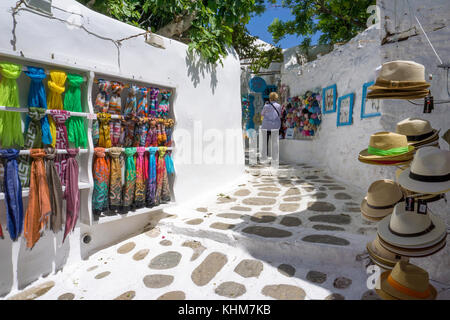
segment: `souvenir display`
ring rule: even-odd
[[[282,137],[285,138],[287,129],[294,129],[294,139],[300,139],[303,137],[311,137],[316,135],[320,127],[322,120],[321,108],[319,102],[322,98],[316,93],[308,92],[302,96],[298,96],[289,98],[287,104],[283,105],[282,119]]]

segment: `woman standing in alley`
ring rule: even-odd
[[[269,96],[269,101],[265,105],[262,111],[261,115],[263,118],[261,129],[267,131],[267,156],[269,156],[269,142],[271,138],[271,130],[279,130],[281,125],[281,119],[280,121],[281,111],[281,106],[275,101],[278,101],[278,94],[275,92],[271,92]]]

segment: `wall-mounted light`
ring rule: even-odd
[[[158,48],[165,49],[164,40],[163,38],[153,33],[149,30],[149,31],[145,36],[145,42],[148,44]]]
[[[26,4],[30,7],[36,10],[43,12],[47,14],[52,15],[52,0],[25,0]]]

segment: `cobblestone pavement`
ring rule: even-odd
[[[219,299],[378,299],[374,291],[368,289],[366,268],[369,262],[365,249],[366,243],[374,238],[377,225],[362,220],[359,211],[359,205],[363,197],[362,193],[328,175],[321,170],[307,165],[283,165],[277,170],[260,166],[247,169],[247,181],[210,199],[205,199],[191,207],[176,207],[167,210],[168,218],[162,219],[154,229],[93,254],[88,260],[64,268],[62,272],[42,278],[20,292],[15,292],[4,298],[20,299]]]

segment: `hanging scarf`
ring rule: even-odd
[[[102,148],[110,148],[111,146],[110,126],[109,123],[111,120],[111,115],[106,113],[100,113],[96,115],[99,122],[99,137],[98,146]]]
[[[9,149],[5,150],[0,150],[0,158],[3,159],[4,169],[4,176],[3,187],[5,198],[6,213],[8,230],[12,241],[15,241],[20,235],[23,229],[23,214],[22,191],[20,180],[19,180],[17,159],[19,154],[19,150],[13,149]]]
[[[122,120],[123,126],[123,130],[124,128],[122,135],[121,143],[125,148],[129,147],[133,147],[135,139],[135,132],[136,122],[139,121],[138,118],[134,117],[131,113]]]
[[[158,148],[156,147],[151,147],[149,150],[149,177],[147,183],[147,207],[152,207],[156,205],[155,202],[156,191],[157,183],[157,174],[156,155],[157,151],[158,153]]]
[[[97,147],[95,150],[95,157],[93,169],[94,188],[92,197],[94,214],[100,214],[108,209],[109,168],[105,156],[106,156],[104,148]]]
[[[28,67],[28,69],[25,73],[31,80],[30,88],[28,98],[28,107],[31,108],[31,107],[42,108],[44,111],[47,110],[47,106],[45,89],[42,80],[46,78],[46,74],[43,68]],[[41,135],[42,143],[46,145],[51,145],[52,139],[49,122],[47,117],[45,113],[44,114],[40,121],[41,123],[42,133]],[[25,121],[25,133],[31,120],[30,115],[29,114]]]
[[[67,77],[66,72],[56,71],[51,71],[50,76],[51,80],[47,82],[49,91],[47,99],[47,103],[48,109],[52,109],[61,110],[63,109],[63,104],[62,95],[65,90],[65,84]],[[51,136],[52,136],[52,147],[55,148],[56,146],[57,132],[56,125],[53,118],[50,116],[49,120]]]
[[[162,123],[158,125],[158,144],[159,146],[163,146],[165,145],[167,141],[167,137],[164,124]]]
[[[20,108],[19,99],[19,93],[16,79],[21,75],[21,66],[19,65],[2,62],[0,64],[0,73],[2,77],[0,84],[0,105],[10,107]],[[3,148],[20,147],[24,146],[24,140],[22,132],[22,122],[20,113],[14,112],[0,111],[0,143]]]
[[[69,148],[69,144],[68,140],[67,129],[65,123],[70,118],[70,113],[64,110],[50,110],[51,117],[56,126],[56,149],[61,149],[65,150],[65,149]],[[65,182],[65,173],[67,165],[67,155],[63,154],[57,154],[54,161],[56,169],[59,175],[62,186]]]
[[[152,118],[149,122],[148,120],[148,129],[146,138],[145,147],[147,148],[152,146],[153,136],[153,131],[152,129],[155,122],[154,118],[153,120]]]
[[[158,102],[158,97],[160,90],[159,88],[151,88],[150,91],[150,113],[152,117],[156,117],[157,116]]]
[[[109,153],[111,157],[110,172],[110,177],[109,200],[109,209],[115,212],[120,210],[122,205],[122,173],[120,157],[122,152],[120,148],[111,148]]]
[[[169,116],[169,109],[171,92],[167,91],[162,91],[161,94],[161,101],[157,109],[157,117],[161,118],[165,118]]]
[[[172,145],[172,137],[174,122],[172,119],[167,119],[165,122],[165,126],[167,138],[166,145],[167,147],[171,147]]]
[[[167,151],[165,158],[165,160],[167,172],[168,175],[173,175],[175,172],[174,166],[172,158],[172,151]]]
[[[94,107],[94,113],[106,113],[109,107],[109,97],[107,91],[111,88],[111,83],[102,79],[98,79],[98,84],[99,92],[97,96]],[[99,131],[99,120],[93,120],[92,133],[93,140],[94,146],[97,146],[98,144],[100,132]]]
[[[144,118],[137,118],[138,120],[136,124],[135,131],[135,139],[134,146],[137,147],[145,147],[146,143],[147,136],[149,124],[148,126],[148,120]]]
[[[157,145],[159,146],[163,146],[163,143],[164,139],[161,127],[161,124],[158,123],[156,131],[157,135]]]
[[[55,148],[45,148],[46,155],[45,168],[47,177],[47,181],[49,188],[50,201],[52,212],[50,218],[50,222],[51,230],[56,233],[62,230],[63,220],[62,216],[63,204],[63,193],[62,184],[54,161],[57,155]]]
[[[134,197],[135,193],[136,183],[136,165],[134,157],[136,153],[136,148],[125,148],[125,155],[126,159],[125,164],[125,185],[123,195],[124,195],[123,204],[123,212],[125,213],[133,210]]]
[[[65,95],[64,104],[64,108],[66,111],[79,112],[83,112],[81,101],[81,86],[84,81],[82,76],[74,74],[68,74],[67,77],[69,82],[69,86],[67,91]],[[76,148],[82,147],[86,149],[87,143],[87,138],[86,131],[83,118],[74,116],[68,119],[66,123],[68,135],[69,142],[74,144]]]
[[[25,141],[24,145],[25,149],[29,149],[36,148],[38,149],[43,147],[42,140],[42,118],[46,116],[45,109],[39,108],[31,107],[27,117],[29,121],[25,135]],[[19,156],[19,174],[23,189],[24,188],[30,185],[31,160],[30,156]]]
[[[160,205],[161,203],[170,201],[170,193],[167,172],[165,162],[165,154],[168,148],[164,147],[160,147],[158,152],[157,175],[157,186],[155,198],[155,204]]]
[[[133,85],[129,88],[128,92],[128,96],[126,102],[126,106],[123,114],[126,116],[131,115],[136,116],[137,108],[137,97],[136,97],[139,90],[139,87]]]
[[[144,87],[140,87],[139,89],[140,95],[137,105],[137,116],[140,117],[147,117],[149,116],[148,105],[148,89]]]
[[[109,105],[108,113],[114,115],[120,115],[122,107],[121,104],[121,93],[123,89],[123,84],[117,82],[113,82],[111,86],[111,95]],[[110,122],[110,131],[112,146],[119,146],[119,142],[121,134],[121,121],[115,119]]]
[[[49,191],[46,175],[44,160],[45,154],[44,150],[40,149],[32,149],[30,152],[33,162],[31,168],[31,174],[29,196],[28,207],[26,211],[24,223],[24,234],[27,244],[27,248],[33,248],[36,243],[40,238],[42,233],[46,227],[52,210],[50,202]]]
[[[64,194],[64,198],[66,201],[66,220],[63,241],[63,243],[69,233],[74,230],[79,216],[80,206],[80,193],[78,183],[79,167],[76,159],[79,149],[67,149],[68,155],[67,167],[66,172],[66,189]]]
[[[139,209],[145,207],[146,193],[146,187],[145,183],[147,174],[145,171],[145,161],[144,157],[145,149],[144,147],[139,147],[137,148],[136,171],[136,180],[135,199],[134,204],[135,208]]]

